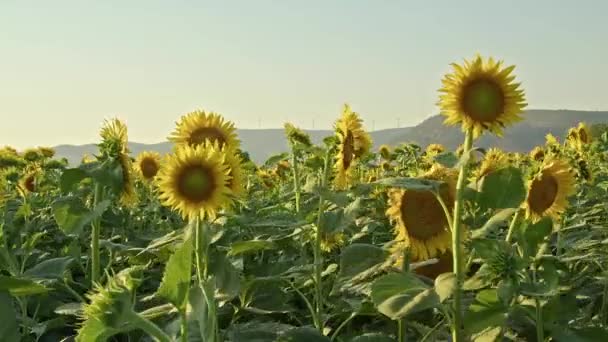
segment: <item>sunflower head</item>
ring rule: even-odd
[[[313,146],[311,141],[310,136],[300,129],[290,123],[285,123],[284,128],[287,139],[291,145],[299,144],[303,145],[307,147]]]
[[[501,137],[504,126],[510,125],[522,119],[520,115],[526,105],[523,91],[519,88],[519,84],[513,82],[515,78],[511,74],[515,66],[503,67],[503,61],[496,61],[492,58],[485,60],[479,55],[469,61],[465,60],[464,65],[452,64],[454,71],[443,78],[439,106],[442,113],[446,118],[445,123],[449,125],[461,124],[464,132],[472,128],[474,137],[478,137],[487,130]]]
[[[388,161],[383,161],[380,166],[382,170],[387,171],[389,171],[394,168],[393,167],[391,163]]]
[[[53,148],[49,147],[38,147],[39,152],[46,158],[52,158],[55,156],[56,152]]]
[[[141,179],[148,181],[152,180],[157,174],[160,168],[161,162],[161,157],[159,153],[146,151],[139,154],[136,159],[135,164],[136,169]]]
[[[486,153],[483,160],[479,166],[474,172],[473,177],[478,180],[486,176],[491,173],[504,167],[508,166],[509,162],[507,155],[499,149],[495,148],[490,148]]]
[[[434,144],[429,144],[426,149],[426,152],[427,156],[434,156],[439,154],[445,152],[446,149],[445,148],[442,144],[438,144],[432,143]]]
[[[275,177],[267,170],[263,169],[259,169],[256,173],[260,181],[263,186],[269,189],[273,187],[275,182]]]
[[[357,160],[362,156],[368,152],[371,146],[371,139],[368,133],[362,128],[362,121],[357,113],[353,112],[348,105],[345,105],[344,110],[342,115],[335,125],[336,137],[338,141],[338,153],[334,167],[336,173],[335,184],[337,188],[344,189],[350,185],[354,178],[354,173],[353,169]]]
[[[245,189],[245,174],[243,168],[243,162],[240,154],[235,152],[228,151],[225,154],[225,163],[228,167],[228,175],[229,177],[227,185],[231,192],[232,196],[236,197],[240,197],[244,195]]]
[[[85,154],[81,159],[81,164],[88,164],[96,161],[97,159],[93,156],[89,154]]]
[[[177,148],[173,155],[169,155],[161,168],[157,178],[158,187],[160,191],[159,198],[164,205],[172,208],[180,213],[184,219],[192,219],[208,217],[214,219],[219,210],[231,204],[229,184],[229,169],[225,162],[225,152],[210,144],[205,144],[194,147],[184,146]]]
[[[387,160],[391,160],[391,150],[390,146],[384,144],[380,146],[378,151],[382,159]]]
[[[432,191],[407,189],[391,189],[389,193],[389,207],[386,214],[395,225],[395,241],[402,247],[409,247],[412,260],[426,260],[449,250],[451,245],[451,234],[449,230],[449,224],[445,216],[443,208]],[[440,188],[439,194],[450,211],[452,209],[455,197],[455,189],[457,174],[455,170],[446,168],[440,165],[436,164],[426,173],[419,178],[445,182],[444,186]]]
[[[36,171],[29,171],[22,177],[19,183],[19,188],[22,192],[24,195],[28,193],[36,192],[37,191],[38,179],[38,172]]]
[[[535,161],[542,162],[545,156],[545,152],[544,148],[540,146],[536,146],[530,151],[529,155],[531,159]]]
[[[123,122],[116,118],[104,121],[100,134],[102,141],[98,146],[101,154],[105,156],[111,156],[116,157],[123,153],[128,153],[128,149],[127,145],[128,139],[127,127]]]
[[[0,154],[7,154],[11,155],[18,156],[18,151],[14,148],[10,146],[5,146],[1,148],[0,149]]]
[[[335,249],[340,247],[340,246],[344,245],[345,241],[345,234],[342,232],[337,232],[327,233],[323,232],[321,238],[321,250],[328,253]]]
[[[225,148],[234,149],[239,148],[239,142],[237,138],[236,129],[233,123],[224,119],[222,115],[215,113],[198,110],[182,116],[177,124],[176,129],[168,139],[173,142],[178,146],[185,145],[193,147],[203,145],[208,142],[212,144],[217,143],[221,149]]]
[[[121,153],[118,157],[118,161],[120,165],[121,169],[123,182],[122,183],[122,187],[120,195],[120,203],[127,207],[131,207],[137,203],[138,199],[137,193],[135,187],[133,173],[133,167],[131,159],[126,153]]]
[[[530,181],[528,185],[528,192],[525,204],[527,217],[535,222],[546,216],[554,219],[558,219],[568,206],[568,198],[575,193],[576,180],[570,166],[565,160],[550,158],[545,160],[539,172]]]
[[[29,162],[37,162],[43,159],[45,157],[44,156],[39,149],[35,149],[31,148],[33,149],[28,149],[24,151],[22,156],[25,161]]]
[[[22,158],[17,154],[13,154],[9,152],[0,152],[0,170],[13,167],[21,167],[25,166],[26,163],[23,158]]]
[[[451,250],[449,250],[434,257],[437,259],[435,263],[419,267],[413,270],[415,273],[434,280],[440,275],[444,273],[453,272],[453,256]],[[412,262],[417,262],[424,261],[426,260],[412,260]]]
[[[581,180],[589,183],[593,181],[594,177],[593,171],[588,163],[582,155],[578,154],[575,161],[577,166],[576,169],[578,178]]]
[[[592,134],[589,128],[584,122],[580,122],[577,127],[570,128],[567,135],[566,142],[567,145],[577,150],[581,151],[587,145],[591,143],[592,139]]]

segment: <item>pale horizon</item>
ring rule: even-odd
[[[554,1],[515,1],[504,8],[486,1],[438,1],[431,4],[396,2],[348,1],[323,2],[271,1],[191,2],[108,1],[85,4],[77,0],[39,3],[34,9],[18,2],[0,2],[0,145],[11,145],[21,149],[33,146],[78,145],[98,142],[98,132],[104,119],[118,117],[128,124],[130,141],[147,144],[164,142],[181,115],[199,108],[220,113],[243,129],[280,128],[286,120],[307,129],[329,130],[345,102],[362,115],[368,130],[412,126],[437,113],[436,104],[442,76],[451,69],[449,64],[480,54],[504,60],[507,65],[516,64],[515,75],[525,91],[529,109],[607,110],[608,48],[605,43],[608,27],[603,17],[608,11],[608,3],[599,0],[555,5]]]

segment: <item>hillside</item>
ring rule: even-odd
[[[477,144],[482,147],[496,146],[508,151],[527,151],[537,145],[543,144],[545,135],[551,133],[559,137],[563,137],[568,128],[573,126],[582,121],[592,124],[608,122],[608,111],[537,110],[530,110],[524,113],[525,120],[507,129],[504,138],[499,138],[492,136],[485,136]],[[459,127],[447,127],[442,124],[444,118],[437,115],[431,117],[414,127],[388,129],[371,132],[375,147],[384,144],[394,145],[405,142],[414,142],[424,147],[431,142],[445,144],[448,148],[455,149],[463,140],[463,135]],[[238,131],[243,147],[256,162],[262,162],[270,156],[287,150],[287,143],[282,129],[244,129]],[[96,152],[96,146],[92,144],[86,145],[64,145],[56,146],[57,156],[67,158],[73,164],[78,163],[84,154],[92,154]],[[170,152],[171,144],[167,142],[155,144],[130,143],[130,148],[134,156],[145,150],[153,150],[162,153]],[[333,133],[329,130],[308,131],[315,143],[321,142],[322,138]]]

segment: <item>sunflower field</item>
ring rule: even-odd
[[[96,155],[84,157],[77,167],[57,158],[51,147],[17,151],[9,146],[0,149],[0,341],[233,341],[271,342],[538,341],[608,341],[608,135],[595,136],[584,122],[570,129],[562,142],[552,135],[527,154],[475,146],[481,135],[501,135],[514,123],[524,119],[525,95],[510,66],[492,58],[475,57],[456,65],[443,79],[437,102],[447,125],[461,125],[464,143],[454,152],[439,144],[385,146],[375,149],[359,115],[346,104],[334,125],[335,134],[315,145],[304,131],[287,122],[284,127],[290,150],[257,166],[241,148],[236,127],[219,114],[200,110],[181,116],[169,136],[174,151],[164,156],[150,151],[133,157],[128,149],[128,127],[117,118],[103,122]]]

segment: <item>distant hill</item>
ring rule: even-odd
[[[494,136],[484,136],[476,144],[482,147],[496,146],[509,151],[527,151],[537,145],[543,144],[545,135],[551,133],[558,137],[564,138],[567,129],[582,121],[592,124],[597,123],[608,123],[608,111],[539,110],[529,110],[523,114],[525,120],[505,130],[505,135],[502,139]],[[388,129],[371,132],[375,148],[382,144],[395,145],[406,142],[416,143],[424,147],[431,143],[440,143],[453,150],[463,142],[463,134],[458,126],[447,127],[442,124],[443,116],[435,115],[412,127]],[[249,153],[252,159],[259,163],[276,153],[287,151],[288,146],[282,129],[243,129],[238,131],[239,137],[242,142],[243,149]],[[61,145],[55,147],[58,156],[67,158],[71,164],[77,164],[84,154],[93,154],[97,152],[97,147],[93,144],[85,145]],[[151,150],[163,153],[171,151],[171,144],[167,142],[155,144],[130,143],[130,148],[134,156],[145,150]],[[321,142],[323,138],[331,134],[331,130],[313,130],[308,132],[315,143]]]

